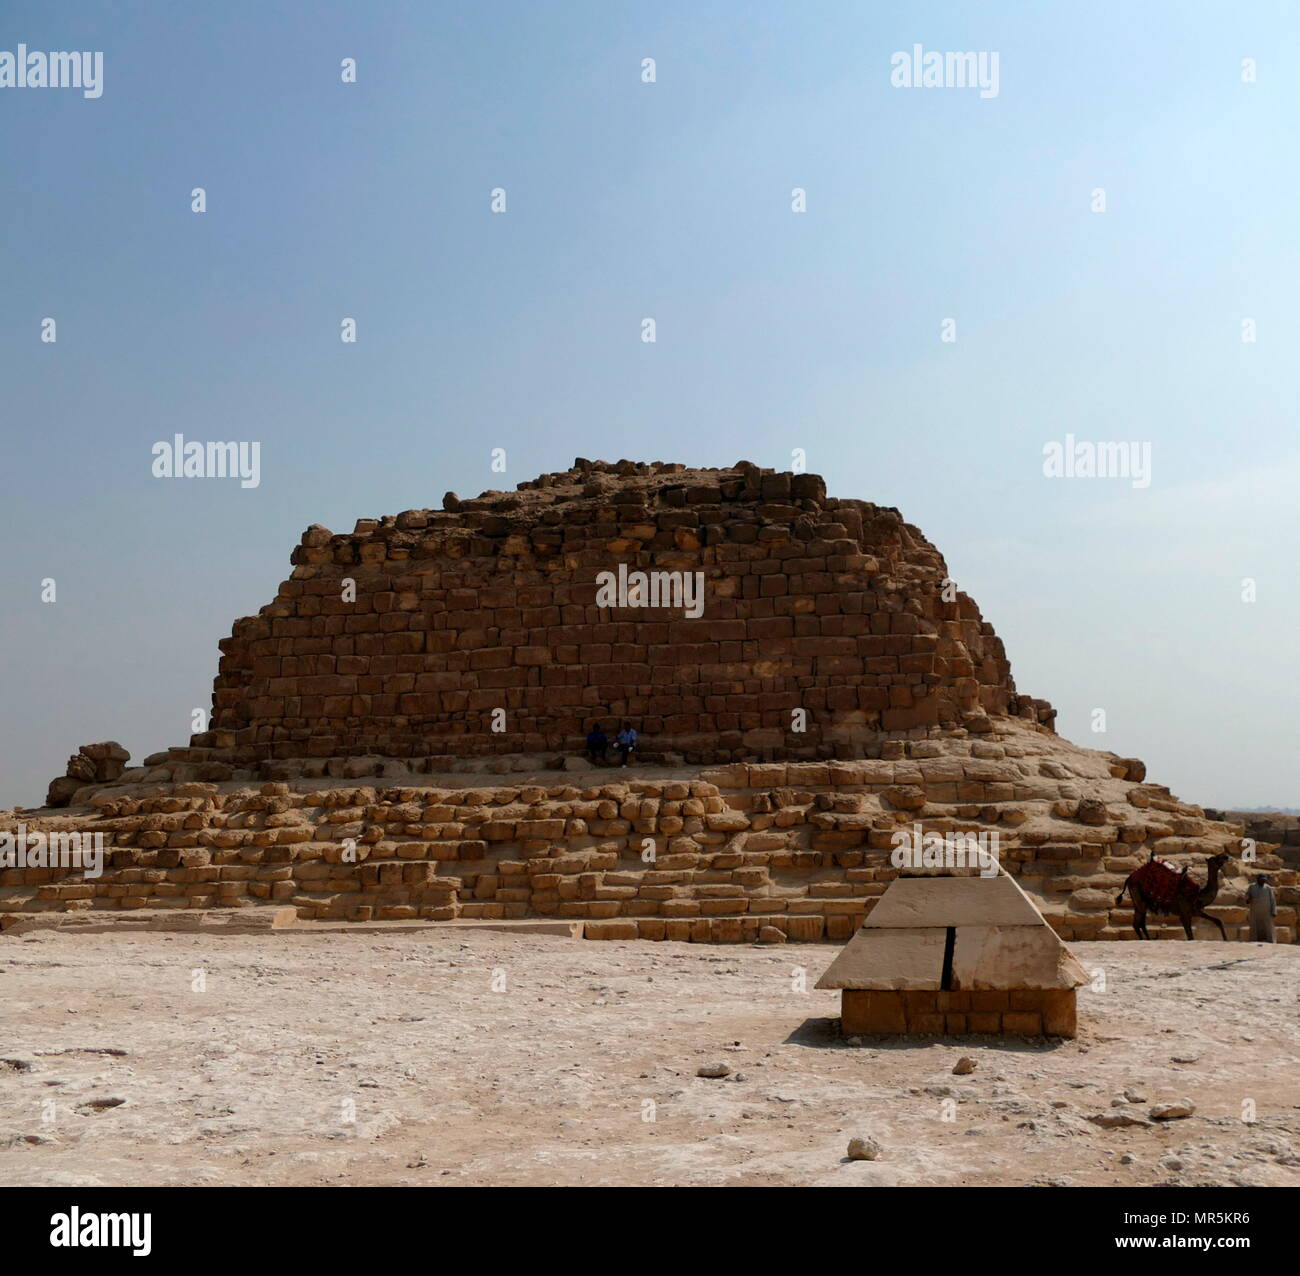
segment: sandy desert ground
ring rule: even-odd
[[[421,929],[334,928],[231,935],[37,932],[0,938],[0,1185],[920,1185],[1294,1185],[1300,1181],[1300,1051],[1295,1030],[1300,948],[1215,942],[1087,943],[1071,945],[1088,969],[1104,971],[1107,990],[1081,992],[1081,1038],[1052,1044],[986,1039],[845,1043],[837,1034],[838,995],[810,987],[838,949],[817,944],[762,947],[591,941],[436,925]],[[1188,1099],[1196,1106],[1190,1118],[1150,1123],[1152,1105]],[[851,1136],[876,1139],[878,1160],[846,1159]],[[731,1069],[723,1079],[696,1075],[713,1062]],[[973,1072],[953,1074],[962,1055],[975,1061]]]

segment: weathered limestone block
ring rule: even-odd
[[[106,741],[81,746],[69,759],[65,775],[52,781],[47,794],[45,806],[58,807],[68,805],[80,789],[90,784],[118,780],[123,774],[130,754],[116,741]]]

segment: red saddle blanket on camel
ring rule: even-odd
[[[1130,877],[1130,884],[1140,888],[1154,911],[1174,911],[1176,902],[1181,897],[1195,897],[1201,887],[1184,869],[1181,873],[1162,860],[1151,860],[1134,871]]]

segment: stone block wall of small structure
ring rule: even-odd
[[[895,831],[918,822],[928,831],[998,832],[1002,863],[1033,896],[1064,939],[1130,939],[1130,910],[1114,903],[1125,876],[1155,852],[1204,876],[1204,858],[1223,850],[1239,855],[1241,828],[1212,822],[1159,786],[1125,780],[1133,764],[1112,760],[1112,800],[1079,799],[1061,765],[1008,743],[895,741],[892,758],[850,762],[737,764],[700,771],[691,779],[625,779],[626,772],[599,772],[575,784],[490,784],[485,777],[459,788],[349,781],[272,781],[260,785],[162,784],[141,792],[109,785],[92,793],[92,807],[26,819],[26,827],[104,833],[110,858],[102,877],[89,881],[77,869],[0,869],[0,914],[65,909],[195,908],[290,904],[303,919],[565,919],[584,922],[587,938],[688,940],[708,942],[847,940],[898,871],[888,863]],[[1261,849],[1249,871],[1267,871],[1279,890],[1278,939],[1290,943],[1296,936],[1297,874]],[[1234,865],[1213,908],[1232,938],[1245,938],[1244,874]],[[1183,933],[1166,925],[1155,936]],[[17,828],[16,813],[0,826]]]
[[[847,1035],[941,1034],[987,1034],[1074,1037],[1078,1027],[1075,989],[1034,989],[943,991],[845,990],[842,995],[841,1032]]]

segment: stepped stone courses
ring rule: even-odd
[[[0,827],[104,833],[110,864],[100,879],[85,879],[79,869],[0,869],[0,915],[64,909],[236,907],[267,903],[292,905],[302,918],[365,919],[546,918],[582,920],[588,939],[666,938],[713,942],[848,939],[898,872],[889,862],[894,833],[918,823],[928,832],[997,832],[1002,863],[1063,939],[1131,939],[1131,910],[1113,902],[1121,884],[1153,851],[1202,878],[1205,858],[1222,850],[1239,855],[1242,828],[1210,821],[1162,787],[1136,781],[1133,761],[1076,748],[1043,728],[1000,718],[997,730],[978,739],[891,740],[876,760],[726,765],[658,779],[609,770],[505,784],[488,776],[400,777],[400,762],[373,761],[389,778],[210,783],[167,781],[86,786],[74,811],[0,816]],[[1297,875],[1261,847],[1254,864],[1229,863],[1215,912],[1232,938],[1246,938],[1246,872],[1266,871],[1279,889],[1278,938],[1289,943],[1296,935]],[[1182,937],[1172,923],[1152,930],[1156,937]],[[653,864],[641,859],[646,838],[656,847]]]
[[[215,684],[213,730],[128,768],[120,745],[86,746],[48,795],[61,810],[0,812],[0,830],[102,832],[109,852],[102,878],[59,867],[0,868],[0,921],[47,911],[292,905],[301,919],[560,919],[581,922],[589,939],[847,940],[897,875],[888,858],[898,831],[997,833],[1001,862],[1063,939],[1131,938],[1131,911],[1113,902],[1127,874],[1155,852],[1203,879],[1204,859],[1222,850],[1238,857],[1242,832],[1146,781],[1142,762],[1077,748],[1054,734],[1050,705],[1017,694],[1001,644],[967,597],[951,590],[940,554],[893,510],[829,497],[817,476],[578,461],[576,468],[500,493],[360,524],[350,536],[309,528],[276,602],[233,627]],[[641,570],[703,571],[704,615],[596,608],[596,574],[624,563]],[[1252,865],[1228,864],[1216,912],[1232,937],[1245,938],[1244,870],[1266,872],[1279,890],[1278,939],[1296,937],[1297,874],[1262,844]],[[630,717],[642,733],[643,759],[665,769],[592,770],[576,759],[588,722]],[[491,708],[507,709],[507,731],[490,731]],[[807,731],[790,730],[795,708],[807,710]],[[356,602],[341,601],[345,577],[356,580]],[[1154,936],[1182,936],[1177,925],[1151,928]]]
[[[1275,854],[1290,867],[1300,868],[1300,816],[1280,812],[1222,811],[1206,809],[1207,817],[1216,820],[1243,825],[1246,837],[1259,843],[1275,845]]]
[[[460,756],[575,750],[593,718],[634,719],[649,748],[699,763],[760,758],[856,757],[885,734],[959,725],[973,716],[1011,714],[1050,723],[1051,706],[1017,695],[1001,643],[968,597],[948,587],[944,559],[895,509],[828,497],[820,476],[772,472],[744,463],[726,470],[578,460],[573,469],[463,502],[449,493],[444,511],[418,510],[358,523],[351,535],[310,527],[292,557],[294,570],[270,606],[233,626],[214,686],[212,729],[192,742],[224,761],[370,754],[406,758],[442,753]],[[680,609],[597,608],[597,575],[627,569],[704,573],[704,614],[692,620]],[[806,731],[791,732],[791,711],[807,711]],[[506,730],[491,730],[492,710],[506,709]],[[356,601],[342,601],[344,578],[356,580]]]

